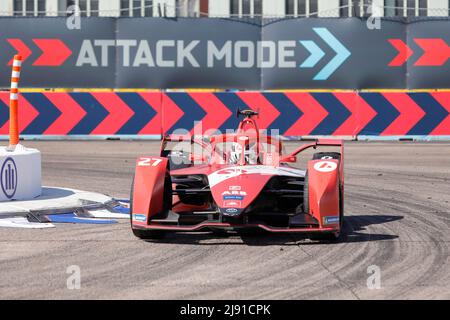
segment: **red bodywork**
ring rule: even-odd
[[[339,234],[343,218],[343,192],[344,186],[343,163],[343,141],[322,139],[303,145],[290,154],[282,155],[282,143],[277,138],[261,134],[252,118],[248,115],[240,124],[236,133],[212,136],[209,142],[191,137],[173,136],[165,137],[162,144],[160,157],[141,157],[137,160],[132,195],[132,229],[144,230],[193,231],[208,229],[218,229],[259,228],[272,232],[290,232]],[[339,147],[339,157],[324,157],[310,161],[304,170],[288,165],[296,161],[298,154],[307,149],[319,147]],[[165,150],[169,142],[187,143],[193,146],[187,154],[181,151]],[[234,162],[230,163],[233,151],[226,150],[227,143],[232,144],[240,157]],[[176,167],[175,160],[182,159],[192,162]],[[256,154],[252,163],[251,156]]]

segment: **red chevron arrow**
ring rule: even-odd
[[[285,94],[299,110],[303,112],[303,114],[285,133],[286,136],[309,135],[312,131],[328,114],[328,113],[312,95],[308,93],[300,92],[287,92]]]
[[[19,93],[19,106],[18,110],[19,126],[19,132],[22,132],[26,128],[27,128],[30,123],[34,121],[34,120],[40,113]],[[9,133],[9,119],[0,129],[0,133],[5,135]],[[9,93],[0,93],[0,99],[7,105],[9,105]]]
[[[159,92],[143,92],[139,94],[141,97],[150,107],[154,109],[157,114],[139,131],[138,135],[160,135],[162,131],[162,113],[161,109],[162,99],[162,94]]]
[[[63,64],[70,56],[73,52],[59,39],[33,39],[34,43],[42,50],[42,54],[33,64],[33,66],[59,66]]]
[[[450,57],[450,48],[444,40],[439,38],[432,39],[414,39],[415,42],[424,50],[424,54],[415,62],[414,66],[441,66],[446,63],[446,62]]]
[[[110,135],[114,134],[132,117],[134,113],[126,103],[115,94],[110,92],[97,92],[92,94],[97,100],[110,114],[90,133],[93,135]]]
[[[379,134],[384,136],[389,135],[405,135],[414,125],[418,123],[425,113],[414,101],[407,93],[397,92],[387,92],[382,94],[400,113],[398,117],[382,132]]]
[[[47,99],[56,107],[61,111],[61,115],[42,133],[45,135],[65,135],[69,133],[81,120],[86,114],[86,111],[78,105],[78,104],[69,94],[65,93],[44,93]]]
[[[402,39],[388,39],[388,40],[394,48],[398,51],[398,55],[389,63],[389,66],[394,67],[402,66],[413,54],[413,52]]]
[[[193,134],[197,134],[197,131],[202,130],[201,134],[205,134],[205,131],[209,130],[208,135],[211,135],[214,131],[212,130],[218,130],[223,123],[233,114],[213,93],[198,92],[200,93],[190,93],[191,98],[202,108],[203,108],[206,113],[205,117],[201,120],[201,124],[197,124],[192,131]]]
[[[22,56],[22,61],[25,61],[32,53],[32,52],[29,48],[22,40],[18,39],[7,39],[7,40],[12,47],[18,52],[16,53]],[[11,59],[8,64],[8,65],[12,65],[13,63],[13,59]]]
[[[257,118],[257,122],[259,129],[267,129],[270,125],[280,114],[280,112],[259,92],[237,92],[236,93],[242,101],[248,105],[251,109],[257,111],[259,108],[259,115]]]
[[[358,93],[348,93],[334,93],[335,97],[348,109],[350,110],[351,114],[349,118],[332,134],[334,135],[349,135],[354,136],[358,134],[377,114],[373,108],[362,98],[360,97]]]
[[[449,114],[447,116],[430,134],[431,135],[443,135],[450,136],[450,92],[435,92],[431,93],[432,97],[444,108],[446,109]]]
[[[162,94],[162,103],[161,107],[162,113],[162,120],[163,134],[166,134],[168,130],[172,128],[172,126],[176,124],[178,120],[182,118],[184,114],[184,113],[173,101],[168,95],[164,94]]]

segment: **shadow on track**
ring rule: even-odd
[[[368,226],[388,223],[403,219],[403,216],[393,215],[353,215],[351,216],[346,216],[342,233],[340,239],[336,241],[311,241],[303,234],[285,234],[279,233],[277,234],[266,232],[262,230],[250,230],[235,232],[228,232],[214,231],[216,232],[169,233],[162,240],[153,240],[152,242],[180,244],[207,245],[241,245],[256,246],[279,245],[313,245],[331,243],[365,242],[389,240],[398,238],[398,235],[388,234],[362,233]]]

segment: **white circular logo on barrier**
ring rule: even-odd
[[[0,184],[3,192],[5,196],[9,199],[13,197],[17,190],[18,174],[16,165],[14,161],[10,156],[4,162],[1,168],[0,173]]]
[[[317,162],[314,164],[314,168],[316,171],[323,172],[329,172],[333,171],[337,168],[337,164],[335,162],[327,161],[319,161],[321,162]]]

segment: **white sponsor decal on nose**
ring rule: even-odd
[[[323,172],[329,172],[333,171],[337,168],[337,164],[335,162],[327,161],[321,161],[314,164],[314,168],[316,171]]]

